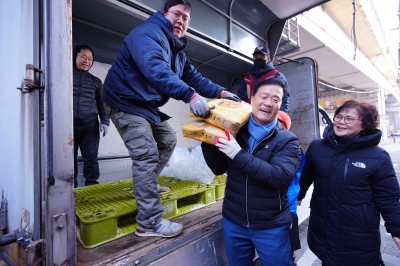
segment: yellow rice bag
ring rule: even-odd
[[[224,130],[216,127],[207,123],[203,120],[195,120],[182,126],[183,134],[184,137],[186,137],[202,141],[213,145],[217,137],[219,138],[223,138],[227,140],[227,136],[225,134]]]
[[[215,108],[210,110],[211,115],[205,119],[201,118],[210,124],[219,128],[224,129],[228,129],[234,137],[242,125],[247,122],[250,117],[252,110],[252,106],[246,102],[236,102],[231,100],[223,99],[217,99],[209,102],[208,103],[209,106],[215,106]],[[192,111],[190,111],[190,116],[200,119],[194,115]]]

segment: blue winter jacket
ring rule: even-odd
[[[292,216],[289,209],[287,194],[287,189],[299,166],[301,153],[299,146],[298,138],[291,132],[276,126],[269,135],[259,142],[250,152],[248,142],[250,136],[247,124],[241,128],[236,137],[238,143],[242,149],[237,154],[232,160],[222,152],[216,146],[204,143],[201,144],[205,161],[214,174],[218,175],[227,172],[227,177],[226,188],[222,212],[223,216],[239,226],[246,227],[253,229],[268,229],[290,224],[292,221]]]
[[[162,121],[171,118],[159,111],[159,107],[163,106],[171,97],[177,100],[181,100],[187,103],[192,96],[196,92],[203,96],[210,98],[217,98],[224,89],[201,75],[190,62],[183,51],[187,44],[186,38],[177,39],[172,32],[172,25],[169,20],[165,18],[161,12],[157,12],[139,26],[133,29],[125,39],[115,60],[106,77],[104,84],[103,101],[120,111],[143,117],[153,124],[157,125]]]
[[[299,182],[300,178],[305,162],[305,157],[303,153],[301,155],[301,160],[299,168],[289,186],[287,194],[289,202],[290,210],[293,213],[297,213],[298,199],[298,195],[300,190],[300,186]]]
[[[268,62],[262,69],[256,69],[253,65],[250,69],[250,73],[253,74],[254,78],[254,84],[258,84],[260,77],[264,74],[270,71],[275,69],[272,63]],[[286,113],[288,112],[289,108],[289,104],[290,92],[289,88],[288,83],[283,73],[279,72],[275,78],[279,79],[285,83],[285,88],[287,89],[288,95],[283,99],[282,104],[280,108],[280,110]],[[245,80],[242,80],[237,92],[238,97],[242,100],[247,102],[248,98],[246,85],[244,81]]]

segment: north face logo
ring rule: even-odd
[[[360,162],[354,162],[356,163],[352,163],[354,167],[362,168],[366,168],[366,165],[364,163]]]

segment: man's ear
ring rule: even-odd
[[[251,96],[250,101],[251,106],[252,105],[254,96]]]

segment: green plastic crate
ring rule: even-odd
[[[215,177],[212,183],[215,187],[215,196],[216,200],[219,200],[224,198],[226,185],[226,180],[227,176],[225,174],[223,175],[215,176]]]
[[[86,187],[82,187],[75,189],[76,199],[77,233],[78,238],[85,248],[92,248],[135,232],[137,225],[135,218],[137,211],[136,200],[132,197],[133,185],[133,180],[130,178],[125,180],[103,183]],[[164,209],[163,217],[168,219],[176,217],[214,203],[216,199],[215,193],[216,193],[215,185],[211,184],[204,184],[192,181],[185,181],[167,177],[158,177],[158,184],[169,187],[171,190],[168,194],[161,195],[160,199]]]

